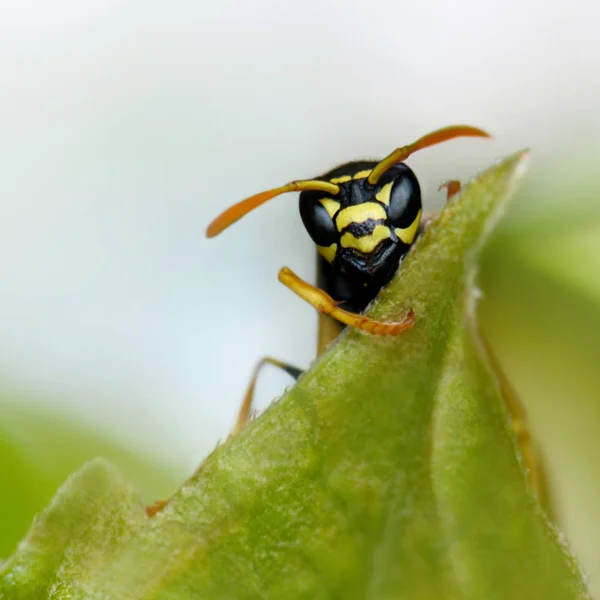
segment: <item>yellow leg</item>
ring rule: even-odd
[[[251,417],[254,392],[257,378],[260,371],[267,363],[280,368],[296,379],[302,374],[302,370],[271,357],[265,357],[258,362],[255,368],[239,411],[235,425],[231,433],[232,437],[238,435]],[[159,500],[145,508],[146,513],[149,517],[153,517],[165,507],[171,499],[169,498]]]
[[[397,335],[409,329],[414,323],[414,313],[411,308],[401,322],[392,323],[382,323],[354,313],[349,312],[339,308],[333,298],[322,290],[311,285],[301,279],[288,268],[284,266],[279,273],[279,280],[290,289],[314,307],[322,314],[326,314],[347,325],[374,335]]]
[[[239,434],[246,423],[250,420],[252,412],[252,406],[255,387],[258,375],[261,370],[267,363],[280,368],[296,379],[302,374],[302,370],[271,357],[264,357],[258,363],[255,368],[253,373],[241,406],[239,410],[237,420],[231,434],[234,436]]]
[[[451,200],[455,195],[459,193],[461,189],[461,185],[460,181],[456,180],[449,180],[441,184],[439,190],[446,188],[447,190],[447,202]],[[426,213],[423,217],[421,221],[420,230],[421,233],[426,230],[431,223],[437,215],[436,213]]]
[[[441,184],[439,189],[446,188],[447,190],[447,202],[454,196],[459,193],[461,189],[461,185],[460,181],[456,180],[448,180]]]
[[[528,475],[529,485],[549,515],[553,516],[553,507],[550,487],[543,457],[531,435],[526,412],[515,390],[504,373],[487,340],[480,330],[479,335],[491,367],[497,377],[505,404],[511,417],[511,427],[514,433]],[[448,180],[441,185],[439,189],[446,188],[448,201],[461,191],[461,183],[456,180]]]
[[[555,510],[551,486],[546,466],[545,459],[529,429],[527,413],[516,391],[508,379],[482,331],[477,331],[489,364],[497,379],[501,394],[511,419],[511,425],[527,474],[529,485],[550,519],[554,519]]]
[[[145,511],[148,517],[153,517],[165,507],[169,501],[169,499],[163,499],[157,501],[151,505],[145,507]]]

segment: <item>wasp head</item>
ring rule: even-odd
[[[313,191],[301,192],[299,203],[301,218],[318,251],[334,270],[344,275],[351,284],[369,287],[380,287],[389,281],[397,269],[401,258],[409,249],[417,236],[422,209],[420,188],[416,177],[411,169],[402,162],[388,169],[375,184],[369,183],[368,177],[377,162],[357,162],[344,165],[320,178],[339,186],[340,192],[334,195]]]

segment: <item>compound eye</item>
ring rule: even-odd
[[[303,192],[300,196],[299,205],[301,217],[305,227],[315,244],[319,246],[328,247],[338,241],[338,233],[333,218],[341,206],[338,201],[321,193],[309,192]]]
[[[388,172],[389,176],[386,180],[381,182],[381,187],[383,191],[385,185],[391,185],[389,192],[388,201],[388,217],[392,225],[397,228],[404,229],[410,227],[418,217],[422,206],[421,201],[421,193],[419,184],[417,179],[413,172],[405,165],[399,165]]]

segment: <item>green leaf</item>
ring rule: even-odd
[[[147,520],[129,489],[105,466],[96,463],[67,483],[51,507],[35,523],[28,538],[0,576],[0,596],[10,598],[65,598],[171,599],[196,598],[342,598],[473,599],[518,598],[571,599],[588,597],[579,569],[562,540],[530,492],[495,379],[483,356],[473,322],[474,295],[471,283],[479,249],[501,213],[523,170],[524,154],[516,155],[488,170],[442,210],[404,262],[401,271],[368,312],[380,320],[398,320],[413,306],[418,321],[410,331],[398,337],[375,337],[349,330],[299,381],[295,387],[237,436],[215,450],[160,514]]]
[[[554,504],[565,530],[589,579],[590,592],[593,598],[600,597],[600,512],[600,481],[597,475],[597,458],[600,454],[600,438],[597,433],[600,422],[600,375],[597,358],[600,335],[600,301],[598,281],[597,239],[588,234],[598,227],[599,220],[589,219],[583,224],[565,224],[562,231],[546,230],[543,214],[539,226],[532,226],[527,233],[505,231],[491,239],[482,258],[481,281],[486,293],[479,310],[483,327],[512,382],[521,393],[531,420],[534,434],[546,456],[555,493]],[[519,198],[519,204],[529,203],[529,196]]]
[[[125,482],[113,467],[101,460],[96,460],[89,463],[67,481],[50,506],[35,520],[31,530],[3,575],[0,598],[67,598],[89,575],[94,576],[98,568],[116,548],[132,540],[134,533],[144,522],[144,514],[141,503],[131,485]]]
[[[35,514],[46,506],[67,476],[87,461],[99,455],[115,463],[150,494],[146,499],[153,498],[155,494],[163,494],[173,486],[173,477],[167,474],[163,466],[142,457],[113,439],[108,438],[64,415],[44,408],[38,400],[35,410],[31,399],[0,391],[0,463],[2,470],[0,481],[0,560],[14,552],[17,543],[25,534]]]

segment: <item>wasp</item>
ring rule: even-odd
[[[392,323],[382,323],[361,315],[363,311],[395,275],[402,260],[425,227],[427,220],[423,215],[421,191],[416,175],[404,162],[413,152],[459,137],[490,137],[484,130],[466,125],[456,125],[434,131],[405,146],[396,149],[381,161],[354,161],[343,164],[316,178],[296,181],[254,195],[230,207],[210,223],[206,231],[207,237],[213,238],[247,214],[269,200],[288,192],[299,192],[299,209],[301,220],[317,251],[317,287],[299,278],[288,266],[279,271],[278,280],[319,311],[317,357],[348,326],[376,335],[398,335],[409,329],[415,322],[414,310],[409,310],[402,320]],[[269,364],[279,367],[296,379],[302,374],[303,370],[271,357],[264,357],[255,368],[232,433],[238,434],[250,417],[256,380],[263,366]],[[460,183],[454,179],[444,184],[450,197],[460,191]]]
[[[293,181],[285,185],[261,192],[232,205],[210,223],[206,231],[207,238],[215,237],[253,210],[275,197],[292,192],[299,192],[299,209],[301,220],[317,251],[317,286],[310,285],[287,267],[282,267],[278,275],[279,281],[319,311],[317,357],[348,325],[371,335],[399,335],[411,328],[417,319],[411,308],[399,322],[383,323],[360,314],[395,275],[404,257],[421,234],[431,218],[423,215],[421,191],[416,174],[403,162],[417,151],[459,137],[491,137],[484,130],[466,125],[454,125],[434,131],[405,146],[396,149],[381,161],[354,161],[345,163],[313,179]],[[255,384],[262,367],[269,364],[282,369],[297,380],[304,370],[268,356],[261,359],[255,367],[231,435],[237,436],[251,417]],[[525,425],[524,412],[512,390],[506,401],[522,453],[530,469],[530,480],[534,489],[540,487],[532,453],[532,443]],[[447,189],[448,199],[460,192],[461,183],[450,179],[439,187]],[[164,499],[147,508],[147,513],[152,516],[166,505]],[[497,365],[493,363],[501,382],[505,380]]]

